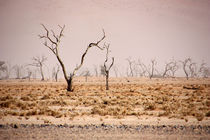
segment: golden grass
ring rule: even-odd
[[[198,121],[202,121],[206,117],[210,117],[210,84],[209,80],[200,82],[200,80],[195,80],[192,82],[184,82],[181,80],[167,82],[166,80],[163,82],[159,80],[158,81],[134,82],[124,83],[126,82],[116,82],[110,83],[110,90],[107,92],[103,83],[75,83],[75,92],[66,92],[64,83],[36,83],[38,82],[24,83],[17,82],[11,83],[0,83],[0,117],[9,115],[16,116],[23,116],[27,117],[34,116],[52,116],[57,118],[64,117],[71,119],[77,116],[88,115],[112,116],[118,118],[122,118],[125,116],[134,116],[138,117],[142,115],[147,115],[159,117],[164,116],[171,118],[178,118],[187,120],[186,117],[191,116],[195,117]]]

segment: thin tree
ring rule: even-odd
[[[198,76],[197,70],[197,66],[195,62],[191,62],[189,65],[189,67],[190,77],[193,78]]]
[[[202,72],[202,74],[203,78],[207,78],[210,77],[210,67],[205,67]]]
[[[86,83],[88,81],[88,77],[91,76],[90,71],[87,69],[84,74],[85,78]]]
[[[0,79],[4,79],[5,78],[1,78],[2,73],[6,72],[7,68],[4,61],[0,61]]]
[[[187,80],[188,80],[190,75],[189,70],[189,65],[191,64],[192,60],[191,58],[187,58],[183,61],[179,61],[182,63],[182,67],[185,74]]]
[[[177,62],[176,60],[175,62],[174,58],[171,62],[173,63],[170,65],[170,71],[171,77],[175,77],[175,74],[179,68],[179,66]]]
[[[207,74],[204,74],[209,72],[207,72],[208,70],[207,65],[203,60],[201,64],[198,72],[200,76],[201,77],[205,78],[206,76],[205,75]]]
[[[113,70],[115,74],[115,77],[118,77],[118,66],[117,68],[116,63],[114,67],[113,65]]]
[[[77,71],[80,69],[84,62],[85,57],[90,48],[95,47],[99,48],[99,49],[103,50],[104,49],[100,47],[99,44],[105,37],[105,33],[103,29],[103,37],[98,41],[94,43],[90,43],[87,47],[81,58],[81,61],[79,65],[74,68],[73,73],[72,71],[68,77],[65,66],[60,56],[59,51],[60,42],[62,37],[63,37],[63,33],[65,28],[65,24],[63,27],[59,25],[60,29],[59,34],[56,35],[52,29],[50,33],[43,23],[41,25],[44,29],[46,33],[45,35],[39,35],[39,36],[41,39],[45,39],[44,46],[46,46],[49,50],[53,51],[52,52],[56,57],[61,66],[63,73],[65,79],[67,83],[67,91],[73,91],[73,86],[72,88],[73,83],[73,79]]]
[[[149,65],[147,69],[149,76],[150,79],[152,79],[154,75],[155,67],[155,66],[157,63],[158,62],[154,59],[151,60],[151,65]]]
[[[105,69],[103,65],[100,65],[100,75],[102,76],[106,76],[106,74]]]
[[[179,66],[178,66],[176,61],[173,59],[172,60],[165,64],[164,72],[163,72],[162,76],[163,78],[167,76],[175,77],[173,76],[175,76],[175,72],[178,70]]]
[[[129,76],[133,77],[134,75],[134,67],[135,61],[132,61],[130,57],[126,59],[128,63],[129,67],[129,72],[127,72],[127,76]]]
[[[148,70],[147,71],[147,67],[139,58],[137,64],[139,67],[139,75],[141,76],[145,76],[148,74],[146,74]]]
[[[32,73],[32,72],[29,68],[25,69],[27,70],[27,75],[21,78],[24,79],[28,79],[30,81]]]
[[[110,51],[109,52],[109,48],[110,44],[106,45],[107,44],[104,44],[106,51],[106,57],[104,63],[104,67],[106,79],[106,90],[109,90],[109,72],[114,63],[114,57],[112,57],[112,61],[110,65],[108,66],[107,67],[108,63],[107,65],[108,60],[108,56]]]
[[[16,79],[20,79],[22,76],[22,72],[24,67],[21,65],[15,65],[13,68],[15,72],[16,78]]]
[[[33,62],[30,64],[28,65],[34,66],[38,68],[39,68],[39,69],[41,76],[41,80],[44,81],[45,76],[44,78],[43,68],[44,64],[47,59],[47,57],[43,56],[42,57],[38,56],[37,57],[33,57],[32,60]]]
[[[53,67],[52,78],[55,79],[56,83],[58,80],[58,74],[60,70],[60,65],[59,67],[58,63],[56,67]]]

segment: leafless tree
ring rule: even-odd
[[[134,75],[134,69],[135,61],[133,61],[130,57],[126,59],[128,63],[129,67],[128,66],[127,76],[129,76],[133,77]]]
[[[28,79],[30,81],[32,73],[32,72],[28,67],[27,70],[27,75],[21,78],[24,79]]]
[[[86,68],[84,71],[83,69],[79,75],[80,76],[86,77],[85,78],[86,83],[88,81],[88,77],[92,75],[91,74],[90,71]]]
[[[138,58],[138,63],[137,64],[139,67],[139,74],[142,78],[142,76],[146,76],[146,74],[148,70],[147,71],[147,66],[139,59]]]
[[[210,72],[208,67],[207,66],[207,65],[203,60],[202,63],[201,63],[199,68],[198,69],[197,73],[198,77],[208,78],[206,77],[210,76],[207,74]]]
[[[207,78],[210,77],[210,67],[205,67],[202,72],[202,74],[203,78]]]
[[[195,62],[191,62],[189,65],[189,73],[191,78],[197,77],[198,76],[197,69],[197,64]]]
[[[103,65],[100,65],[100,75],[102,76],[106,76],[106,74],[105,69]]]
[[[32,60],[33,62],[30,64],[28,65],[34,66],[38,68],[39,68],[41,76],[42,77],[41,80],[44,81],[44,77],[43,68],[45,61],[47,61],[47,57],[43,56],[42,57],[38,56],[37,57],[33,57]]]
[[[149,75],[149,78],[152,79],[154,75],[155,69],[156,71],[155,66],[157,65],[157,61],[154,59],[151,60],[151,65],[148,66],[147,71]]]
[[[110,65],[108,66],[107,62],[108,64],[108,56],[110,51],[109,48],[110,44],[106,45],[107,44],[104,44],[106,51],[106,57],[104,63],[104,67],[106,79],[106,90],[109,90],[109,72],[114,63],[114,57],[112,57],[112,61]]]
[[[69,76],[67,75],[65,66],[61,58],[60,57],[58,49],[59,49],[61,38],[63,37],[63,33],[65,28],[65,24],[63,27],[59,25],[60,30],[58,35],[57,36],[53,30],[52,29],[50,33],[49,30],[44,26],[46,25],[41,24],[44,29],[46,33],[44,35],[40,35],[38,36],[42,39],[45,39],[44,46],[45,46],[52,51],[52,52],[56,57],[61,66],[63,73],[65,79],[67,83],[67,91],[73,91],[72,84],[73,86],[73,79],[77,71],[80,69],[84,62],[85,57],[89,49],[93,47],[96,47],[102,50],[104,49],[100,47],[99,44],[105,37],[105,33],[103,29],[103,37],[98,41],[94,43],[90,43],[87,47],[81,58],[81,61],[79,65],[75,67],[72,73],[71,72]]]
[[[88,81],[88,77],[91,75],[89,70],[87,69],[84,74],[85,78],[86,83]]]
[[[20,79],[22,77],[22,73],[24,66],[20,65],[15,65],[13,68],[15,72],[16,78],[16,79]]]
[[[178,66],[177,60],[176,62],[174,59],[170,62],[172,62],[170,66],[170,72],[172,77],[175,77],[175,74],[179,68],[179,64]]]
[[[208,74],[209,68],[208,68],[206,63],[203,61],[202,62],[199,67],[198,64],[194,62],[191,62],[189,65],[190,77],[193,77],[191,78],[196,77],[201,77],[205,78],[209,76],[207,76]]]
[[[60,70],[60,65],[57,64],[57,66],[53,67],[52,76],[52,78],[56,80],[57,83],[58,79],[58,74]]]
[[[182,63],[182,67],[184,72],[186,76],[187,81],[188,80],[190,75],[189,68],[190,64],[192,63],[192,59],[191,58],[187,58],[183,61],[179,61]]]
[[[167,76],[175,77],[173,76],[175,76],[175,72],[177,71],[179,67],[177,63],[173,58],[171,61],[165,64],[164,72],[163,72],[162,76],[163,78]]]
[[[4,61],[0,61],[0,79],[5,79],[1,77],[2,73],[6,72],[7,68]]]
[[[164,71],[162,75],[163,79],[164,78],[169,75],[170,74],[168,74],[171,68],[171,66],[169,66],[173,63],[171,62],[167,63],[165,65]]]

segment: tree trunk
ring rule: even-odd
[[[186,76],[187,81],[189,78],[189,76],[185,68],[184,67],[184,71]]]
[[[165,78],[167,71],[165,70],[162,76],[164,78]]]
[[[42,77],[41,81],[44,81],[44,74],[43,73],[42,66],[40,66],[41,77]]]
[[[73,77],[72,75],[71,75],[67,82],[67,91],[73,92],[72,84],[74,83],[72,83]]]
[[[58,80],[58,73],[56,73],[55,77],[56,83]]]
[[[109,71],[106,71],[106,90],[109,90],[109,85],[108,81],[109,77]]]

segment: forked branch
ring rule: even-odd
[[[58,25],[60,29],[58,36],[52,29],[50,33],[43,23],[41,25],[44,29],[46,33],[45,35],[40,35],[38,36],[42,39],[45,39],[44,46],[51,50],[56,57],[60,64],[64,75],[64,77],[66,81],[68,86],[67,89],[69,91],[73,91],[72,86],[72,81],[77,71],[80,69],[84,62],[85,57],[89,49],[95,46],[101,50],[105,49],[101,47],[100,48],[99,43],[106,38],[104,30],[103,31],[103,37],[101,39],[94,43],[90,43],[87,47],[87,48],[83,54],[81,58],[81,61],[79,65],[77,66],[76,67],[70,75],[68,77],[66,71],[65,66],[59,55],[58,47],[59,47],[61,39],[64,35],[63,34],[65,27],[65,25],[63,26]],[[50,42],[50,46],[49,44]]]
[[[110,53],[109,48],[110,44],[106,45],[105,43],[104,45],[105,50],[106,48],[106,57],[104,63],[104,67],[106,78],[106,90],[109,90],[109,86],[108,82],[109,78],[109,72],[114,63],[114,57],[112,57],[112,61],[110,65],[108,66],[107,66],[109,51]]]

